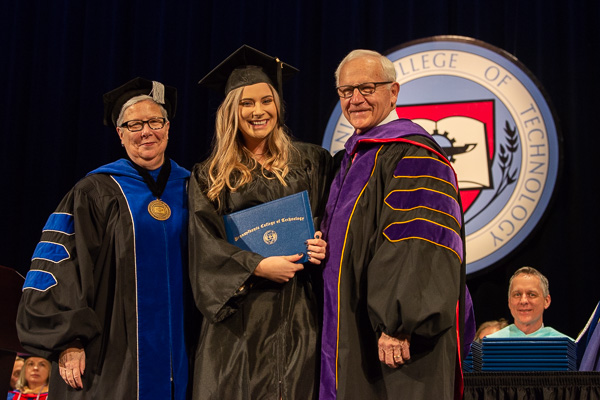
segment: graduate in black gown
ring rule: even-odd
[[[293,141],[286,131],[283,121],[283,110],[279,94],[281,81],[296,72],[295,68],[247,46],[243,46],[201,80],[200,84],[224,91],[226,96],[217,113],[212,153],[208,159],[194,167],[190,181],[189,195],[190,215],[190,276],[196,304],[205,317],[195,361],[193,399],[311,399],[317,396],[319,356],[318,346],[320,318],[318,302],[320,265],[325,256],[326,244],[317,232],[314,238],[306,238],[309,261],[304,265],[297,262],[303,255],[284,255],[266,258],[256,253],[245,251],[227,242],[223,215],[307,190],[317,230],[327,197],[332,160],[328,152],[319,146]]]
[[[104,122],[115,126],[127,157],[98,168],[79,181],[67,194],[47,221],[32,258],[31,268],[26,277],[17,318],[17,328],[20,340],[28,351],[52,360],[49,398],[56,399],[186,399],[188,374],[188,358],[184,340],[185,287],[189,288],[186,265],[187,253],[187,184],[190,173],[165,156],[171,119],[176,113],[176,89],[151,80],[136,78],[104,95],[105,109]]]

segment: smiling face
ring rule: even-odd
[[[27,386],[31,389],[35,389],[44,386],[48,384],[49,375],[50,369],[50,363],[46,359],[38,357],[29,357],[25,362],[24,369],[25,367],[25,378]]]
[[[264,145],[266,139],[276,126],[278,119],[278,112],[273,94],[270,87],[267,83],[258,83],[253,85],[245,86],[242,93],[238,108],[239,124],[239,130],[241,131],[244,143],[247,148],[251,150],[259,148]]]
[[[528,335],[538,330],[543,325],[543,311],[549,307],[551,299],[549,294],[544,297],[543,292],[543,288],[540,279],[536,275],[520,274],[513,278],[509,293],[509,307],[514,320],[515,326]]]
[[[386,118],[395,106],[399,90],[399,85],[396,81],[391,84],[378,85],[374,93],[366,96],[362,95],[356,88],[351,97],[340,99],[343,114],[357,132],[359,134],[377,125]],[[369,82],[379,82],[386,81],[380,61],[374,57],[364,56],[347,61],[341,68],[339,77],[338,86],[351,85],[357,85]]]
[[[154,170],[158,168],[163,164],[165,151],[167,146],[170,123],[167,121],[162,129],[152,130],[147,123],[143,125],[142,131],[132,132],[125,127],[117,127],[117,131],[124,147],[131,160],[140,166],[149,170]],[[146,121],[153,118],[163,118],[161,110],[158,104],[151,100],[143,100],[127,108],[123,114],[123,121],[141,120]]]

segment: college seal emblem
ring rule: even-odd
[[[517,59],[505,51],[475,39],[456,36],[437,36],[406,43],[386,55],[395,65],[400,89],[397,104],[397,112],[400,118],[411,119],[426,129],[446,152],[457,174],[465,218],[467,274],[479,271],[501,260],[522,244],[540,222],[552,198],[559,173],[561,156],[561,139],[550,104],[537,80]],[[353,129],[344,116],[338,103],[329,120],[322,145],[333,153],[342,149],[345,142],[353,133]]]
[[[277,241],[278,237],[276,231],[272,230],[268,230],[264,233],[263,238],[263,240],[265,244],[271,245],[275,243]]]

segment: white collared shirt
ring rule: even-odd
[[[385,119],[380,122],[377,126],[380,126],[399,119],[397,112],[395,107],[394,107]]]

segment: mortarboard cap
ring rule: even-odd
[[[111,121],[116,127],[116,122],[121,111],[122,106],[130,99],[139,95],[149,95],[158,103],[162,105],[166,110],[169,118],[174,118],[177,104],[177,92],[176,88],[170,86],[166,86],[159,82],[137,77],[117,88],[103,95],[104,107],[104,125],[108,126]]]
[[[203,78],[198,83],[203,86],[222,92],[226,95],[232,90],[241,87],[263,82],[273,85],[278,91],[281,97],[282,93],[282,82],[290,78],[298,72],[296,68],[249,46],[243,45],[223,61]]]

